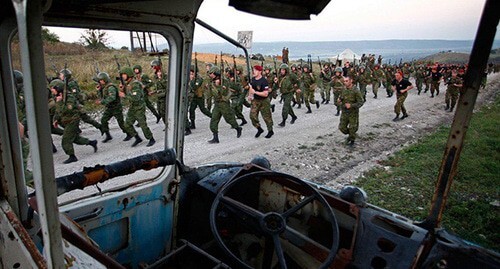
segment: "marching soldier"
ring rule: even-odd
[[[112,138],[109,131],[109,120],[114,117],[118,123],[121,130],[126,134],[127,134],[125,127],[123,115],[123,109],[120,96],[119,95],[119,90],[117,86],[113,84],[108,74],[104,72],[102,72],[97,75],[97,79],[99,84],[97,88],[99,92],[100,99],[96,101],[97,104],[101,104],[105,106],[105,110],[102,116],[101,120],[102,130],[106,136],[102,142],[105,143],[111,140]]]
[[[325,63],[321,72],[319,76],[319,80],[320,84],[321,93],[320,94],[322,98],[322,103],[328,104],[330,101],[330,84],[332,76],[331,71],[328,64]]]
[[[392,88],[396,93],[397,101],[394,108],[394,113],[395,111],[396,117],[392,120],[394,121],[398,121],[408,117],[408,115],[406,109],[404,105],[404,102],[408,95],[408,91],[412,89],[414,87],[413,86],[408,80],[403,78],[403,75],[401,71],[400,71],[395,74],[395,78],[393,82],[392,83]],[[402,111],[403,115],[400,119],[399,116]]]
[[[372,82],[372,89],[374,96],[375,100],[377,98],[378,94],[378,90],[382,82],[386,80],[384,71],[380,69],[380,65],[378,64],[377,63],[374,67],[374,70],[372,74],[373,79]]]
[[[451,75],[451,76],[447,82],[447,88],[445,97],[446,109],[444,110],[449,110],[449,112],[452,112],[456,104],[460,90],[463,85],[462,79],[457,75],[457,71],[453,68]]]
[[[144,93],[144,88],[141,82],[134,78],[134,74],[131,67],[125,67],[120,70],[120,75],[126,85],[120,84],[120,97],[127,97],[130,103],[130,106],[126,116],[125,125],[125,131],[127,132],[127,136],[123,141],[128,141],[135,136],[135,140],[131,147],[134,147],[143,141],[141,137],[138,134],[133,125],[135,121],[137,121],[144,134],[145,138],[149,140],[147,146],[149,147],[155,144],[155,140],[152,135],[151,131],[147,125],[145,112],[146,106]]]
[[[392,66],[391,65],[387,65],[385,72],[385,76],[386,80],[385,81],[385,85],[387,96],[388,98],[392,97],[393,93],[392,88],[392,82],[394,79],[394,70]]]
[[[97,140],[92,140],[82,137],[78,134],[79,130],[80,115],[79,111],[81,107],[76,95],[66,93],[64,95],[65,86],[64,82],[56,79],[51,82],[50,87],[56,101],[56,112],[53,124],[56,129],[60,122],[64,127],[62,138],[62,147],[64,151],[70,157],[62,163],[66,164],[78,161],[74,151],[73,143],[80,145],[91,145],[96,153],[97,149]]]
[[[219,68],[214,66],[209,71],[209,75],[212,80],[211,91],[214,101],[214,107],[212,111],[212,115],[210,123],[210,129],[213,134],[213,139],[208,141],[208,143],[219,143],[218,132],[218,125],[222,116],[225,120],[232,128],[236,129],[237,133],[237,138],[241,137],[242,129],[237,123],[235,116],[230,106],[230,96],[231,92],[229,90],[227,81],[222,79],[220,71],[221,72]]]
[[[157,123],[160,121],[161,117],[157,110],[155,108],[153,104],[150,99],[150,95],[152,94],[149,90],[150,87],[152,82],[150,78],[145,74],[142,74],[142,66],[138,65],[134,65],[133,68],[132,67],[135,76],[135,80],[139,81],[143,85],[144,97],[144,101],[146,106],[152,113],[156,118],[157,119]]]
[[[431,71],[430,78],[431,76],[431,89],[430,87],[431,94],[431,98],[434,98],[434,94],[436,91],[436,97],[439,93],[439,90],[440,82],[442,78],[442,74],[439,72],[438,71],[437,67],[433,67]]]
[[[347,76],[343,79],[345,87],[340,94],[337,102],[341,108],[342,113],[340,118],[339,129],[342,133],[348,135],[347,142],[348,145],[353,146],[356,138],[356,133],[358,129],[359,125],[359,108],[364,104],[364,100],[362,95],[360,91],[354,86],[352,77]]]
[[[297,89],[296,86],[298,82],[298,78],[293,74],[291,74],[289,68],[287,64],[281,64],[280,69],[280,76],[278,81],[279,87],[280,92],[283,99],[282,118],[282,122],[277,125],[284,128],[288,115],[292,116],[291,124],[294,124],[297,119],[297,117],[294,112],[291,103],[292,103],[293,95],[296,91],[300,91],[300,89]]]
[[[203,93],[203,80],[200,76],[195,74],[195,70],[191,67],[190,74],[190,80],[188,85],[189,87],[189,93],[191,100],[189,105],[189,109],[190,129],[195,129],[196,127],[195,120],[196,108],[199,108],[201,112],[207,116],[207,117],[211,118],[212,115],[210,111],[205,107]]]
[[[359,73],[357,77],[355,82],[359,83],[359,89],[365,101],[366,101],[366,89],[367,85],[372,83],[372,77],[370,73],[368,72],[366,72],[366,67],[363,65],[362,64],[359,68]]]
[[[340,95],[345,88],[343,73],[343,71],[341,67],[337,67],[335,70],[335,74],[333,78],[332,79],[331,85],[333,89],[335,103],[337,110],[336,116],[339,116],[340,114],[341,109],[341,105],[338,101]]]
[[[266,125],[268,132],[264,138],[270,138],[274,135],[273,128],[273,122],[270,101],[271,97],[270,95],[268,82],[266,78],[262,76],[262,66],[257,65],[253,67],[253,77],[249,86],[249,99],[251,99],[251,103],[250,118],[254,127],[257,128],[257,132],[255,136],[257,139],[264,131],[260,125],[258,116],[260,112],[264,121]]]
[[[228,81],[228,85],[231,93],[230,101],[231,105],[230,106],[234,113],[236,118],[241,120],[240,126],[244,126],[247,122],[242,112],[243,109],[244,91],[239,79],[239,77],[235,76],[234,71],[229,68],[226,73]]]
[[[304,92],[304,101],[306,106],[308,110],[306,113],[312,113],[311,107],[310,104],[315,104],[318,109],[320,105],[319,101],[315,100],[315,96],[314,95],[316,86],[315,81],[316,83],[316,78],[312,72],[310,72],[310,67],[308,64],[304,64],[303,69],[303,71],[301,77],[301,88]]]
[[[167,78],[166,74],[162,72],[162,65],[160,61],[155,59],[156,60],[151,61],[151,67],[154,72],[153,80],[151,84],[151,90],[156,93],[157,99],[157,112],[159,116],[157,119],[157,124],[161,118],[165,125],[166,121],[165,117],[166,109],[166,98],[168,91],[168,85]]]
[[[422,90],[423,83],[426,76],[425,71],[423,66],[419,66],[416,71],[415,74],[415,81],[417,89],[417,93],[419,96]]]

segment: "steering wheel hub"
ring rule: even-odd
[[[278,234],[283,232],[286,228],[286,222],[284,218],[279,214],[274,212],[270,212],[266,214],[265,214],[260,221],[260,225],[264,232],[271,234]]]

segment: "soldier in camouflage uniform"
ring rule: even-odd
[[[273,74],[272,72],[272,68],[270,64],[267,64],[264,69],[264,71],[263,75],[266,79],[267,80],[269,85],[269,89],[270,101],[272,101],[272,99],[276,99],[278,95],[278,91],[279,87],[277,81],[276,70]],[[275,108],[275,104],[271,104],[271,111],[274,112]]]
[[[227,79],[222,79],[219,67],[212,67],[209,71],[209,75],[212,80],[212,84],[210,88],[214,101],[214,107],[212,111],[212,115],[210,123],[210,129],[213,134],[213,139],[208,141],[211,144],[215,143],[219,143],[218,130],[218,125],[222,116],[225,120],[232,128],[236,129],[237,133],[237,138],[241,137],[242,129],[237,123],[235,116],[233,111],[230,106],[230,97],[231,93],[229,89]]]
[[[450,112],[452,112],[457,102],[459,93],[463,85],[463,82],[461,78],[457,76],[457,72],[456,70],[452,70],[451,76],[447,82],[447,88],[445,98],[446,107],[445,111],[449,109]]]
[[[234,113],[236,118],[241,120],[240,126],[244,126],[247,122],[242,112],[243,108],[244,94],[245,96],[244,90],[240,82],[239,77],[235,76],[234,71],[229,68],[226,73],[229,87],[231,93],[230,102],[230,106]]]
[[[294,92],[294,96],[292,100],[292,107],[295,107],[296,104],[298,104],[297,108],[300,109],[303,102],[303,95],[302,90],[301,90]],[[290,73],[293,74],[299,79],[301,78],[301,72],[298,65],[294,64],[292,64],[290,68]],[[299,80],[297,83],[297,89],[299,86]]]
[[[319,86],[321,90],[320,94],[322,98],[322,103],[328,104],[330,101],[330,84],[332,76],[332,74],[328,64],[324,64],[318,79],[319,85],[317,86]]]
[[[157,110],[159,117],[157,117],[157,123],[159,122],[159,118],[163,120],[164,124],[166,124],[165,113],[166,115],[166,98],[168,91],[168,85],[167,76],[162,70],[162,63],[158,60],[153,60],[150,65],[154,72],[153,79],[151,83],[151,91],[155,93],[157,97]]]
[[[65,126],[62,138],[62,147],[64,151],[70,157],[62,163],[66,164],[78,161],[75,155],[73,143],[80,145],[89,145],[93,147],[95,153],[97,150],[97,141],[88,139],[80,136],[78,133],[79,129],[80,115],[79,111],[81,107],[76,95],[65,93],[66,99],[65,101],[63,92],[65,88],[64,82],[60,80],[55,80],[51,82],[50,88],[56,99],[56,112],[53,124],[57,128],[59,123]]]
[[[426,76],[424,67],[419,65],[415,73],[415,81],[417,89],[417,94],[420,95],[425,77]]]
[[[431,90],[430,88],[431,94],[431,98],[435,97],[434,96],[434,93],[436,93],[436,97],[439,93],[439,90],[440,82],[442,79],[442,74],[439,72],[438,71],[437,67],[433,67],[431,71],[430,78],[431,76]]]
[[[268,82],[266,78],[262,76],[262,66],[257,65],[253,67],[253,77],[249,86],[249,99],[251,99],[251,103],[250,118],[254,127],[257,128],[257,132],[255,136],[257,139],[264,131],[261,126],[259,120],[259,113],[261,113],[264,121],[266,125],[268,132],[265,138],[270,138],[274,135],[273,128],[273,122],[270,101],[271,97],[269,91],[269,87]]]
[[[372,83],[372,77],[370,73],[368,72],[367,71],[365,66],[364,65],[360,65],[358,75],[354,83],[359,83],[359,88],[364,100],[366,101],[366,89],[367,85]]]
[[[201,112],[207,116],[207,117],[211,118],[212,114],[210,112],[205,106],[204,102],[205,100],[203,94],[203,79],[199,75],[195,74],[195,70],[191,67],[190,74],[190,80],[188,85],[189,89],[188,94],[191,100],[189,106],[189,111],[190,129],[196,129],[195,118],[196,112],[196,108],[199,108]]]
[[[295,114],[291,105],[294,93],[297,91],[298,78],[292,72],[291,74],[287,64],[282,64],[280,67],[279,90],[283,99],[282,118],[282,122],[277,125],[284,128],[288,115],[292,116],[291,125],[297,120],[297,116]]]
[[[67,95],[72,95],[78,103],[78,105],[81,109],[77,111],[80,115],[80,119],[84,122],[89,124],[101,131],[101,135],[103,133],[101,124],[88,115],[83,109],[83,104],[86,98],[84,94],[80,89],[77,81],[72,78],[72,73],[69,69],[65,68],[60,71],[59,75],[59,79],[65,83],[67,88]],[[78,126],[78,132],[81,133],[81,132]]]
[[[412,89],[413,85],[409,82],[409,80],[403,78],[403,73],[399,71],[395,74],[395,78],[392,83],[392,88],[394,92],[396,92],[397,101],[394,108],[394,113],[395,111],[396,117],[392,120],[394,121],[398,121],[408,117],[408,116],[404,103],[408,95],[408,91]],[[403,115],[400,119],[399,116],[402,111]]]
[[[378,96],[378,91],[381,84],[383,82],[386,80],[384,71],[381,69],[379,64],[376,64],[372,73],[372,79],[373,77],[372,84],[372,89],[374,96],[375,100]]]
[[[405,62],[402,67],[401,70],[403,74],[403,78],[407,79],[408,81],[410,78],[412,72],[413,74],[413,67],[410,66],[409,63]]]
[[[206,76],[204,79],[203,86],[204,84],[204,94],[206,106],[206,107],[210,112],[212,109],[213,101],[213,97],[211,92],[212,80],[209,75],[209,71],[213,66],[214,68],[214,64],[210,63],[207,63],[206,66]]]
[[[333,89],[335,103],[337,110],[336,116],[340,116],[341,107],[341,103],[337,102],[340,96],[341,92],[345,89],[344,78],[342,75],[343,71],[341,67],[337,67],[335,70],[335,74],[331,82],[331,86]]]
[[[303,71],[300,79],[301,83],[301,89],[303,90],[304,94],[304,98],[305,104],[308,110],[306,113],[312,113],[311,107],[310,104],[315,104],[317,108],[321,107],[319,101],[315,100],[315,96],[314,95],[316,87],[317,87],[315,82],[318,81],[313,73],[314,72],[310,72],[310,68],[308,64],[304,64],[303,69]]]
[[[119,90],[117,86],[113,84],[108,74],[104,72],[102,72],[97,75],[97,79],[99,84],[97,87],[99,94],[100,99],[96,101],[97,104],[101,104],[105,106],[105,109],[101,119],[102,130],[106,136],[102,142],[105,143],[111,140],[112,138],[109,131],[109,120],[114,117],[116,120],[121,130],[126,134],[123,115],[123,108],[121,103],[121,99],[119,95]]]
[[[120,75],[125,84],[126,85],[120,84],[120,97],[125,97],[128,99],[130,106],[127,112],[125,123],[125,129],[127,136],[123,141],[128,141],[135,136],[135,140],[131,147],[134,147],[138,144],[143,141],[141,137],[138,134],[133,125],[135,121],[137,121],[144,134],[145,138],[149,140],[147,146],[149,147],[155,144],[155,140],[146,122],[146,108],[144,87],[141,82],[134,78],[134,74],[131,67],[125,67],[120,70]]]
[[[385,81],[385,86],[388,98],[392,97],[393,93],[391,85],[393,80],[394,80],[394,70],[392,66],[391,65],[387,65],[385,72],[385,76],[386,80]]]
[[[345,87],[340,94],[337,102],[340,106],[342,111],[339,126],[339,130],[344,134],[348,135],[347,141],[348,145],[353,145],[356,138],[356,133],[358,129],[359,125],[359,108],[364,104],[364,100],[362,95],[360,91],[355,87],[354,87],[352,78],[348,76],[344,78]]]
[[[31,184],[33,180],[33,176],[31,171],[27,169],[30,148],[28,139],[25,132],[26,128],[25,127],[27,123],[26,118],[24,95],[23,75],[19,70],[14,70],[14,81],[16,89],[17,112],[18,120],[19,131],[21,143],[22,152],[23,164],[25,179],[26,183]],[[53,148],[55,147],[53,144]]]
[[[152,81],[147,74],[142,74],[142,66],[138,65],[134,65],[132,69],[134,73],[135,79],[135,80],[139,81],[143,85],[144,97],[143,96],[146,107],[152,112],[152,114],[156,117],[157,123],[160,121],[161,117],[157,110],[155,108],[151,100],[150,101],[150,96],[153,92],[150,92],[150,88]]]

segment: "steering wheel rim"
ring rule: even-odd
[[[274,252],[277,256],[281,268],[286,268],[286,262],[284,256],[285,251],[283,249],[280,242],[280,236],[288,235],[286,236],[301,236],[302,234],[297,235],[295,230],[287,225],[287,218],[294,213],[306,205],[316,200],[325,208],[332,230],[332,246],[328,251],[328,255],[319,268],[328,268],[333,261],[337,252],[339,243],[339,233],[337,220],[333,211],[323,196],[314,188],[306,182],[287,174],[270,171],[260,171],[249,173],[234,179],[223,186],[218,193],[213,202],[210,212],[210,226],[216,241],[223,251],[245,268],[253,268],[233,253],[226,245],[219,232],[216,219],[217,210],[221,203],[234,208],[251,217],[257,220],[260,227],[258,227],[265,235],[271,237],[274,245]],[[276,212],[270,212],[264,213],[233,199],[226,196],[227,193],[241,182],[251,180],[260,180],[264,178],[274,182],[279,178],[286,181],[290,181],[306,189],[304,192],[312,193],[299,203],[291,208],[282,213]],[[316,242],[304,235],[302,236]]]

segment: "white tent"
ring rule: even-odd
[[[343,66],[346,62],[355,63],[359,63],[361,60],[361,56],[355,53],[351,50],[349,49],[345,49],[343,52],[338,55],[338,60],[341,61],[341,66]],[[337,57],[332,57],[333,61],[337,61]]]

